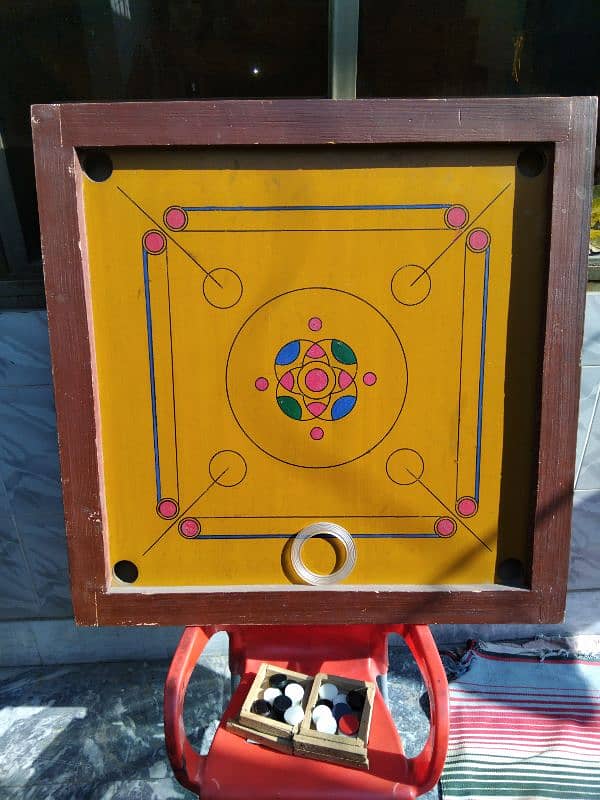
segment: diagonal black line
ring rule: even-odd
[[[436,257],[418,276],[412,283],[411,286],[418,282],[422,278],[424,274],[428,272],[446,252],[470,230],[480,218],[493,204],[511,185],[510,181],[477,215],[464,230],[460,231],[459,233]]]
[[[226,473],[228,469],[226,469],[212,481],[208,487],[201,492],[169,525],[151,545],[143,552],[142,556],[145,556],[173,527],[199,500],[203,498],[206,494]]]
[[[221,284],[214,277],[211,272],[201,265],[197,259],[186,249],[167,231],[140,205],[119,186],[115,187],[145,216],[177,247],[212,280],[221,288],[223,288]]]
[[[433,497],[441,504],[452,517],[457,519],[457,521],[483,545],[488,551],[492,552],[492,549],[461,519],[455,517],[455,513],[416,475],[406,468],[407,472]]]

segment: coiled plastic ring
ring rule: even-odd
[[[336,583],[345,579],[352,571],[356,563],[356,547],[353,539],[347,530],[337,524],[326,522],[318,522],[308,526],[298,533],[293,539],[290,556],[292,566],[297,576],[306,583],[312,585],[327,585]],[[345,559],[340,568],[328,575],[320,575],[309,570],[302,560],[301,553],[303,546],[309,539],[322,535],[332,536],[341,543],[345,551]]]

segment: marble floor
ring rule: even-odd
[[[194,796],[179,785],[172,776],[165,752],[162,724],[162,691],[168,663],[164,661],[103,663],[0,669],[0,798],[6,800],[169,800]],[[207,751],[223,708],[227,702],[230,683],[226,657],[204,655],[190,681],[185,712],[186,729],[193,744],[203,752]],[[389,703],[409,756],[418,753],[428,733],[428,720],[419,702],[424,691],[415,663],[403,652],[395,648],[391,651],[391,669],[388,679]],[[429,800],[438,798],[435,788],[425,796]]]

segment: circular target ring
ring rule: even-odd
[[[330,585],[344,580],[352,571],[356,563],[356,547],[353,539],[347,530],[337,524],[326,522],[319,522],[307,526],[294,537],[291,549],[291,564],[298,578],[310,585]],[[302,560],[302,549],[305,543],[314,536],[330,535],[340,542],[345,552],[345,557],[341,566],[329,575],[320,575],[311,571]]]

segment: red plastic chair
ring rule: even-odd
[[[446,677],[433,637],[426,625],[354,625],[349,626],[219,626],[186,628],[176,651],[165,683],[164,706],[166,746],[171,765],[179,782],[205,800],[308,800],[379,800],[383,798],[412,799],[428,791],[438,781],[446,757],[448,738],[448,690]],[[321,671],[357,679],[373,681],[387,673],[387,636],[390,632],[402,635],[414,656],[423,676],[430,700],[430,733],[421,753],[414,758],[406,758],[392,718],[380,692],[376,692],[368,749],[370,768],[366,771],[289,755],[252,744],[227,730],[226,720],[237,715],[261,663],[266,662],[309,674]],[[241,675],[241,681],[221,721],[208,755],[200,756],[187,739],[183,721],[184,700],[190,676],[210,636],[220,630],[228,631],[230,639],[230,662],[232,674]]]

